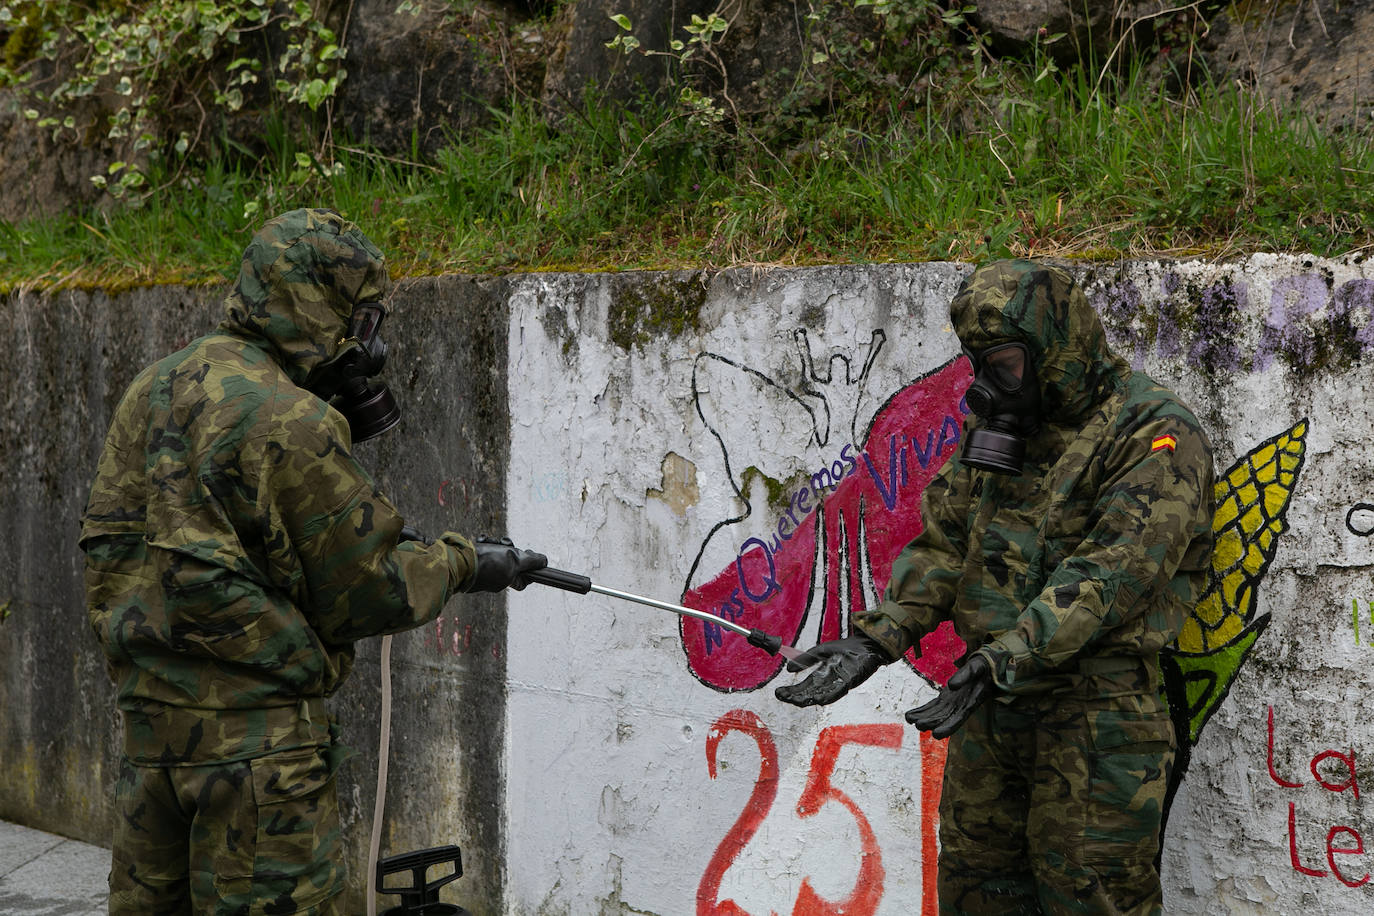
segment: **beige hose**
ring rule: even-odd
[[[378,774],[369,850],[367,882],[367,916],[376,916],[377,910],[376,868],[379,856],[380,836],[385,803],[391,711],[391,691],[390,660],[392,635],[385,635],[381,641],[380,680],[381,690],[380,728],[378,758]]]

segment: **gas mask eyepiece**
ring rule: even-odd
[[[341,357],[338,387],[330,402],[348,421],[353,442],[357,443],[377,437],[397,424],[402,416],[399,404],[385,383],[369,381],[385,366],[387,348],[378,331],[386,313],[378,303],[361,303],[355,307],[351,320],[349,336],[344,342],[357,344]]]
[[[1023,468],[1027,436],[1039,427],[1040,396],[1039,388],[1028,348],[1023,343],[1006,343],[977,352],[965,351],[974,366],[975,377],[964,398],[972,413],[987,420],[984,426],[969,431],[961,457],[963,463],[978,469],[999,473],[1019,475]]]

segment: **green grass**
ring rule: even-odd
[[[216,281],[233,273],[252,229],[267,215],[297,206],[331,206],[357,221],[387,254],[397,276],[455,272],[578,270],[981,258],[1017,255],[1104,258],[1205,254],[1221,258],[1259,249],[1337,256],[1374,244],[1374,137],[1355,131],[1326,133],[1306,117],[1261,103],[1231,87],[1203,89],[1181,102],[1138,77],[1106,94],[1090,73],[1055,73],[1036,81],[1030,72],[1005,68],[996,87],[891,105],[852,121],[816,121],[808,134],[771,146],[690,124],[680,112],[648,106],[636,114],[604,103],[564,119],[556,130],[532,105],[516,104],[486,129],[454,137],[430,163],[409,163],[346,146],[331,151],[341,170],[327,178],[282,129],[270,131],[265,159],[224,150],[197,171],[151,178],[161,187],[139,206],[118,204],[87,213],[0,227],[0,288]]]

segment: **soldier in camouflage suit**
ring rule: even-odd
[[[945,914],[1157,914],[1162,906],[1156,863],[1162,808],[1176,742],[1159,684],[1158,651],[1173,639],[1200,593],[1211,550],[1213,464],[1210,446],[1194,415],[1177,397],[1111,353],[1097,315],[1067,273],[1029,261],[988,264],[972,273],[950,305],[953,327],[980,374],[999,347],[1022,343],[1039,383],[1039,416],[1026,436],[1023,472],[1016,476],[969,466],[969,436],[984,421],[970,416],[963,453],[949,461],[923,494],[923,531],[899,554],[881,604],[853,620],[851,636],[818,646],[792,670],[821,661],[806,681],[777,689],[778,698],[798,706],[833,702],[948,619],[971,650],[935,701],[907,713],[907,721],[950,740],[940,807],[939,898]]]
[[[359,344],[356,315],[387,310],[389,279],[383,256],[357,228],[329,210],[297,210],[267,222],[250,243],[219,329],[141,371],[116,408],[86,510],[82,533],[90,620],[106,653],[124,721],[124,746],[117,788],[110,908],[112,915],[334,913],[343,881],[334,773],[340,756],[337,727],[323,704],[350,673],[356,639],[410,629],[435,618],[453,593],[525,586],[524,574],[545,564],[538,554],[449,532],[431,543],[402,538],[402,517],[352,455],[349,423],[326,400],[330,370]]]

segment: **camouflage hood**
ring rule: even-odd
[[[245,251],[235,288],[225,301],[226,315],[220,329],[262,342],[277,358],[294,383],[308,388],[311,375],[338,357],[355,303],[384,300],[391,285],[382,253],[354,224],[327,209],[299,209],[281,215],[263,224]]]
[[[1027,344],[1039,376],[1044,416],[1052,422],[1062,424],[1077,421],[1130,377],[1129,366],[1110,351],[1102,324],[1077,283],[1064,271],[1027,260],[1006,260],[983,266],[970,275],[951,302],[950,311],[953,328],[965,348],[978,351],[999,343],[1020,342]]]

